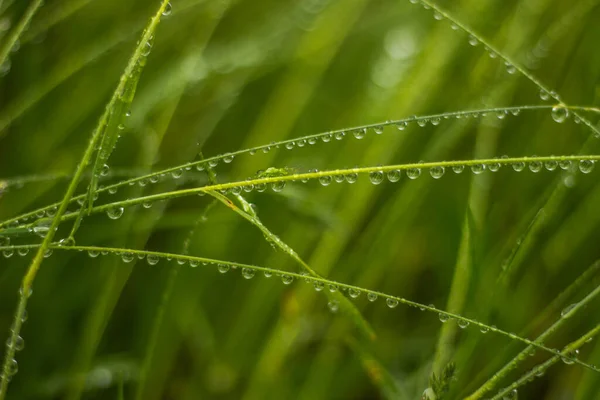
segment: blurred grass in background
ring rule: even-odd
[[[458,368],[448,399],[468,396],[523,348],[520,344],[476,328],[456,329],[456,322],[439,323],[437,315],[401,305],[390,310],[381,299],[370,303],[364,295],[354,301],[378,336],[372,341],[358,335],[349,320],[329,310],[326,298],[301,281],[289,286],[258,276],[248,282],[237,273],[219,274],[215,268],[190,268],[163,260],[151,267],[144,260],[126,264],[115,256],[91,258],[85,253],[57,252],[43,262],[28,308],[29,318],[22,330],[26,348],[18,353],[19,371],[12,379],[7,398],[117,398],[121,386],[127,398],[160,399],[237,398],[254,399],[314,399],[419,398],[427,386],[435,359],[437,370],[451,360]],[[159,26],[125,127],[102,184],[196,160],[200,150],[206,157],[309,134],[418,115],[494,107],[546,104],[533,84],[448,22],[422,7],[398,0],[221,1],[176,0]],[[264,224],[295,250],[315,271],[332,279],[457,311],[462,315],[532,339],[559,318],[563,308],[580,300],[600,283],[596,267],[556,305],[551,302],[600,258],[600,187],[597,173],[568,175],[560,170],[517,173],[509,165],[496,172],[454,174],[449,168],[439,181],[424,172],[419,179],[373,185],[362,175],[354,185],[288,184],[282,192],[246,193]],[[92,132],[149,17],[155,12],[159,1],[46,0],[0,70],[0,176],[9,186],[0,199],[0,219],[6,219],[61,199]],[[387,126],[380,136],[370,131],[361,141],[351,137],[240,156],[215,168],[217,182],[241,181],[268,167],[293,167],[300,171],[476,158],[564,155],[598,154],[599,140],[589,140],[591,131],[571,118],[559,125],[546,109],[474,118],[448,119],[421,127],[412,122],[404,131]],[[466,0],[440,3],[451,15],[528,69],[570,104],[597,106],[600,98],[600,8],[597,1],[532,0],[528,1]],[[207,210],[212,198],[192,196],[130,209],[117,221],[100,214],[87,217],[77,234],[77,244],[181,253],[188,233],[199,220],[189,245],[189,254],[298,272],[298,266],[283,252],[274,250],[259,230],[219,203]],[[600,399],[599,375],[580,366],[560,363],[518,391],[523,399]],[[0,330],[7,338],[16,304],[19,283],[33,255],[0,259]],[[178,179],[167,177],[157,184],[127,187],[114,194],[101,193],[98,204],[206,184],[206,174],[192,169]],[[559,349],[597,324],[598,301],[573,317],[546,345]],[[0,43],[6,39],[27,8],[29,1],[0,0]],[[140,388],[138,378],[161,301],[165,312],[146,380]],[[539,351],[502,382],[506,385],[549,356]],[[595,340],[581,349],[580,359],[600,364],[600,347]],[[56,239],[68,236],[70,222],[60,226]],[[12,239],[13,244],[39,242],[30,236]],[[440,348],[438,341],[442,327],[449,342]],[[450,292],[460,270],[462,287]],[[172,295],[164,296],[171,281]]]

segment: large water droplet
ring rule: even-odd
[[[292,283],[294,279],[294,277],[290,275],[285,274],[281,276],[281,281],[282,279],[283,284],[288,285]]]
[[[356,139],[360,139],[364,138],[367,132],[367,129],[365,128],[361,129],[360,129],[353,131],[353,135]]]
[[[470,322],[465,320],[459,319],[457,322],[458,326],[462,329],[466,328],[470,323],[468,323]]]
[[[521,172],[525,167],[525,163],[523,162],[516,162],[512,164],[513,170],[517,172]]]
[[[370,182],[376,185],[377,185],[383,182],[384,178],[384,175],[382,171],[374,171],[369,174],[369,178]]]
[[[443,323],[447,322],[450,318],[447,314],[441,313],[439,313],[438,316],[440,321]]]
[[[129,263],[133,261],[134,259],[135,258],[133,253],[129,252],[124,252],[121,256],[122,259],[125,263]]]
[[[159,256],[152,254],[148,254],[146,258],[148,264],[151,265],[156,265],[159,261],[160,260]]]
[[[218,264],[217,268],[219,273],[223,273],[222,274],[226,273],[230,270],[230,266],[227,264]]]
[[[391,298],[386,298],[386,303],[389,308],[393,308],[397,307],[399,303],[398,300]]]
[[[163,16],[169,16],[172,12],[172,6],[170,2],[165,6],[165,8],[162,13]]]
[[[358,290],[353,288],[349,288],[348,291],[349,296],[352,298],[357,298],[359,297],[361,292]]]
[[[271,189],[275,192],[280,192],[285,188],[286,182],[284,181],[280,181],[278,182],[273,182],[271,185]]]
[[[439,179],[444,175],[445,171],[444,167],[442,166],[435,166],[437,167],[432,167],[429,172],[430,172],[431,177],[435,179]]]
[[[484,164],[475,164],[471,166],[471,168],[472,172],[477,175],[482,173],[485,171],[486,167],[486,165]]]
[[[350,183],[351,184],[356,182],[358,178],[358,174],[354,173],[348,173],[350,174],[346,174],[345,177],[346,182]]]
[[[332,181],[332,177],[330,176],[322,176],[318,178],[320,179],[319,180],[320,184],[324,186],[328,186]]]
[[[475,37],[472,35],[470,35],[468,39],[468,43],[472,46],[477,46],[479,44],[479,40]]]
[[[559,106],[556,106],[552,108],[551,115],[555,122],[559,123],[563,123],[569,116],[569,112],[567,108]]]
[[[340,132],[336,132],[334,135],[335,139],[338,140],[342,140],[344,138],[345,134],[346,133],[342,131]]]
[[[115,207],[107,210],[107,216],[111,219],[115,220],[119,218],[123,215],[124,211],[124,208],[122,207]]]
[[[255,274],[255,270],[248,268],[243,268],[242,271],[242,276],[246,279],[251,279],[253,278]]]
[[[536,173],[542,170],[542,163],[538,161],[533,161],[528,164],[530,171]]]
[[[557,161],[553,160],[549,160],[544,163],[546,170],[550,171],[554,171],[558,166],[558,165]]]
[[[387,180],[393,183],[398,182],[401,178],[401,170],[391,170],[387,172]]]
[[[371,302],[373,302],[377,300],[378,296],[377,294],[369,292],[368,294],[367,292],[367,299]]]
[[[8,362],[4,371],[5,372],[7,376],[11,377],[15,375],[18,371],[18,362],[14,359],[13,359]]]
[[[94,258],[98,257],[100,253],[98,251],[94,250],[90,250],[89,249],[88,254],[90,258]]]
[[[226,154],[222,157],[224,163],[231,163],[233,161],[234,157],[234,155],[230,153]]]
[[[406,175],[408,178],[413,180],[418,178],[421,174],[421,169],[419,168],[410,168],[406,170]]]
[[[457,174],[461,174],[464,170],[464,165],[454,165],[456,166],[452,166],[452,168],[453,172]]]
[[[581,160],[579,163],[579,169],[582,173],[587,174],[593,171],[594,167],[594,161],[592,160]]]

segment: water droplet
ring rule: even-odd
[[[197,260],[190,260],[189,263],[190,267],[195,268],[199,266],[200,262]]]
[[[296,144],[297,144],[298,147],[304,147],[306,143],[306,140],[302,139],[301,139],[299,140],[298,140]]]
[[[359,297],[361,292],[358,290],[353,288],[349,288],[348,291],[349,296],[352,298],[357,298]]]
[[[121,256],[122,259],[125,263],[129,263],[133,261],[134,259],[135,258],[133,253],[129,252],[124,252]]]
[[[437,167],[432,167],[429,172],[430,172],[431,177],[435,179],[439,179],[443,176],[445,172],[445,168],[441,166],[435,166]]]
[[[568,170],[570,169],[572,165],[572,161],[570,160],[562,160],[560,161],[559,162],[559,167],[563,170]]]
[[[458,326],[462,329],[465,329],[470,324],[469,321],[464,320],[460,319],[457,322]]]
[[[330,134],[326,134],[321,137],[322,141],[326,143],[331,141],[332,135]]]
[[[108,193],[112,195],[117,193],[118,188],[116,187],[111,187],[108,189]]]
[[[398,300],[391,298],[386,298],[386,303],[389,308],[393,308],[397,307],[399,303]]]
[[[44,253],[44,258],[48,258],[53,254],[53,250],[51,249],[46,249],[46,251]]]
[[[149,42],[146,42],[141,51],[141,55],[145,57],[149,55],[150,54],[152,49],[152,45],[151,41],[147,41]]]
[[[508,62],[505,62],[505,67],[508,74],[515,74],[517,70],[516,67]]]
[[[230,153],[226,154],[222,157],[224,163],[231,163],[233,161],[234,157],[234,155]]]
[[[431,119],[431,124],[435,126],[439,125],[441,123],[441,119],[438,117],[434,118]]]
[[[329,310],[333,313],[336,313],[339,309],[339,302],[336,300],[332,300],[328,302],[328,306]]]
[[[73,237],[69,237],[67,238],[61,239],[58,244],[60,246],[68,247],[75,246],[75,240]]]
[[[579,162],[579,169],[582,173],[587,174],[593,171],[594,167],[594,161],[590,160],[582,160],[580,161]]]
[[[562,310],[561,315],[562,318],[567,318],[571,316],[569,315],[568,315],[578,304],[579,303],[575,303],[568,306]]]
[[[219,159],[213,159],[208,161],[208,165],[212,168],[215,168],[219,163]]]
[[[26,256],[29,252],[29,248],[21,248],[17,250],[18,255],[21,256]]]
[[[550,99],[550,94],[546,91],[542,89],[539,93],[539,96],[541,100],[546,101]]]
[[[183,174],[183,169],[179,169],[171,172],[171,176],[175,179],[179,179]]]
[[[528,166],[531,172],[537,173],[537,172],[541,171],[542,167],[542,163],[538,161],[531,161]],[[535,157],[537,156],[532,156]]]
[[[421,174],[421,169],[419,168],[410,168],[406,170],[406,175],[409,179],[413,180],[418,178]]]
[[[284,274],[281,277],[283,284],[288,285],[292,283],[294,279],[294,277],[290,275]]]
[[[484,172],[486,168],[485,164],[475,164],[471,166],[471,168],[472,172],[477,175],[482,173]]]
[[[565,357],[562,357],[562,360],[565,364],[570,365],[574,364],[575,363],[574,359],[576,359],[579,353],[579,350],[577,349],[569,351],[566,354],[565,352]]]
[[[438,316],[440,321],[443,323],[447,322],[450,318],[449,316],[443,313],[439,313]]]
[[[551,160],[544,162],[544,164],[545,168],[549,171],[554,171],[558,166],[558,165],[557,161]]]
[[[489,332],[489,327],[485,326],[481,326],[483,327],[480,327],[480,332],[484,334]]]
[[[3,251],[3,255],[5,258],[9,258],[13,256],[14,252],[14,250],[12,249],[7,249]]]
[[[409,122],[403,121],[396,124],[397,129],[401,131],[406,129],[407,125],[408,127],[408,123]]]
[[[16,336],[14,344],[14,350],[16,351],[20,351],[24,349],[24,339],[20,336]],[[11,338],[8,338],[6,344],[7,347],[13,347],[13,345],[11,342]]]
[[[377,300],[378,296],[377,294],[369,292],[368,294],[367,292],[367,297],[368,301],[373,302]]]
[[[284,181],[278,181],[280,182],[275,182],[271,183],[271,189],[275,192],[280,192],[285,188],[286,182]]]
[[[324,288],[324,283],[319,281],[317,281],[313,283],[314,289],[318,292],[322,291]]]
[[[255,274],[255,270],[248,268],[243,268],[242,271],[242,276],[246,279],[251,279],[253,278]]]
[[[443,15],[436,11],[433,14],[434,19],[439,21],[443,19]]]
[[[454,165],[456,166],[452,166],[452,168],[453,172],[457,174],[461,174],[464,170],[464,165]]]
[[[344,138],[345,134],[346,133],[342,131],[340,132],[336,132],[334,135],[335,139],[338,140],[342,140]]]
[[[387,172],[387,177],[388,181],[393,183],[398,182],[401,178],[401,170],[391,170]]]
[[[319,176],[319,181],[322,186],[328,186],[332,181],[332,177],[330,176],[321,176],[320,178]]]
[[[521,172],[525,167],[525,163],[523,162],[516,162],[512,164],[513,170],[517,172]]]
[[[227,264],[218,264],[217,268],[219,273],[223,273],[222,274],[226,273],[230,270],[230,266]]]
[[[100,175],[103,176],[107,176],[110,170],[110,167],[106,164],[105,164],[101,167],[100,171]]]
[[[94,258],[98,257],[99,256],[99,252],[95,250],[89,250],[88,253],[89,257]]]
[[[468,43],[472,46],[477,46],[479,44],[479,40],[475,37],[472,35],[470,35],[468,39]]]
[[[373,129],[376,134],[382,134],[384,131],[384,126],[376,126],[374,127],[373,128]]]
[[[14,359],[13,359],[9,361],[4,371],[5,372],[7,376],[11,377],[15,375],[18,371],[18,362]]]
[[[172,6],[170,2],[166,4],[165,8],[162,13],[163,16],[169,16],[172,12]]]
[[[417,121],[417,125],[420,127],[425,127],[427,125],[428,121],[428,119],[418,119]]]
[[[358,178],[358,174],[354,173],[348,173],[350,174],[346,174],[345,177],[346,182],[350,183],[351,184],[356,182]]]
[[[376,185],[377,185],[383,182],[384,178],[384,175],[382,171],[374,171],[369,174],[369,178],[370,182]]]
[[[284,145],[284,146],[286,149],[291,150],[295,147],[295,142],[289,142]]]
[[[367,132],[367,129],[365,128],[361,129],[360,129],[353,131],[353,135],[356,139],[360,139],[364,138]]]
[[[503,119],[505,118],[507,114],[506,111],[502,110],[504,111],[497,111],[496,113],[496,117],[499,119]]]
[[[558,123],[563,123],[569,116],[569,112],[567,108],[559,106],[556,106],[552,108],[551,114],[554,121]]]
[[[115,207],[107,210],[107,216],[111,219],[115,220],[119,218],[123,215],[124,211],[124,208],[122,207]]]
[[[160,260],[159,256],[152,254],[148,254],[146,258],[148,264],[151,265],[156,265],[159,261]]]

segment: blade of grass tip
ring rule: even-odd
[[[518,72],[535,85],[540,91],[540,96],[543,100],[552,98],[559,103],[557,107],[564,108],[569,108],[569,104],[563,101],[559,94],[545,85],[536,77],[525,69],[525,68],[510,57],[498,50],[470,28],[453,17],[446,11],[434,3],[428,0],[414,0],[413,3],[419,3],[435,12],[438,19],[445,19],[449,21],[457,28],[468,34],[483,45],[491,54],[495,54],[499,60],[503,61],[508,65],[514,66],[515,72]],[[573,114],[591,130],[594,136],[600,137],[600,130],[578,112],[574,111]]]
[[[241,210],[226,197],[214,191],[207,192],[256,227],[262,232],[267,240],[287,254],[299,264],[309,274],[314,277],[323,278],[315,271],[288,245],[275,235],[261,222],[253,211],[251,206],[241,195],[237,195],[246,211]],[[371,340],[375,339],[376,335],[369,322],[367,322],[355,305],[339,292],[332,292],[325,290],[324,292],[330,301],[337,301],[339,305],[339,309],[350,319],[365,337]]]
[[[530,344],[500,370],[497,372],[486,382],[482,386],[466,398],[469,400],[475,400],[480,398],[495,387],[501,379],[505,377],[508,373],[518,367],[521,362],[527,359],[534,348]],[[600,286],[598,286],[584,298],[580,301],[562,312],[560,318],[540,335],[536,338],[535,342],[541,344],[561,327],[568,319],[573,317],[578,311],[582,309],[596,297],[600,292]]]
[[[154,33],[167,7],[171,7],[169,0],[162,0],[158,10],[145,29],[121,77],[118,85],[95,129],[94,136],[101,135],[101,141],[93,167],[92,178],[88,188],[87,201],[88,212],[93,205],[94,197],[100,176],[106,173],[106,163],[112,152],[120,136],[119,132],[124,128],[124,124],[134,97],[137,85],[153,45]],[[77,221],[73,231],[79,227]],[[84,206],[81,213],[83,217]]]
[[[9,35],[4,43],[0,48],[0,71],[8,72],[10,68],[9,54],[23,33],[27,28],[36,13],[43,4],[45,0],[33,0],[30,4],[25,13],[17,25]]]
[[[353,291],[383,298],[393,308],[400,304],[418,308],[423,311],[434,313],[478,328],[483,329],[537,348],[551,354],[560,356],[572,364],[577,364],[594,371],[600,373],[600,368],[582,361],[577,358],[562,355],[560,351],[550,348],[540,343],[483,323],[476,320],[436,308],[435,306],[422,304],[408,299],[369,289],[323,278],[304,274],[228,261],[208,258],[161,252],[123,248],[116,248],[92,246],[61,246],[57,244],[52,244],[45,247],[52,250],[67,251],[90,251],[123,256],[123,252],[135,256],[155,256],[169,261],[173,260],[192,261],[206,265],[210,264],[216,267],[223,265],[236,269],[249,269],[257,272],[275,274],[286,277],[315,284],[329,285],[341,290]],[[42,248],[42,245],[32,244],[34,245],[26,245],[8,246],[13,249],[26,248]],[[1,251],[7,247],[0,246]]]
[[[543,363],[533,368],[527,373],[492,397],[491,400],[498,400],[505,399],[507,394],[512,393],[519,387],[524,385],[537,377],[541,376],[547,369],[556,363],[563,358],[557,355],[555,355]],[[586,343],[591,340],[600,333],[600,325],[597,325],[580,338],[566,346],[561,352],[562,355],[567,356],[575,352]],[[590,397],[585,398],[589,399]]]

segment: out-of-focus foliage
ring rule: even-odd
[[[501,157],[599,155],[600,139],[573,112],[580,114],[599,130],[600,76],[600,0],[465,0],[434,3],[448,14],[404,0],[172,0],[149,46],[131,108],[98,187],[193,161],[330,130],[346,130],[346,134],[296,141],[221,159],[210,167],[183,169],[99,194],[94,206],[211,184],[287,176],[317,170]],[[348,289],[331,295],[327,284],[297,279],[289,286],[258,272],[130,254],[54,250],[42,263],[27,305],[28,318],[20,333],[26,345],[17,354],[18,370],[9,384],[8,399],[241,399],[338,399],[397,398],[462,399],[474,392],[507,364],[511,367],[481,398],[489,398],[553,355],[539,348],[518,363],[510,361],[527,346],[520,341],[433,313]],[[517,163],[440,169],[404,170],[381,181],[378,174],[359,174],[357,181],[347,176],[286,183],[284,190],[235,190],[220,201],[209,195],[169,199],[85,216],[75,236],[76,245],[145,250],[202,257],[300,273],[304,262],[320,277],[434,306],[533,341],[557,321],[562,324],[542,344],[559,351],[599,324],[600,306],[593,291],[599,284],[600,184],[594,163],[523,162]],[[60,201],[147,23],[160,1],[122,0],[46,0],[17,37],[0,68],[0,222]],[[39,244],[45,231],[18,227],[52,215],[52,209],[0,229],[0,337],[8,338],[19,298],[18,287],[37,249],[10,249],[10,245]],[[566,358],[517,389],[521,399],[596,399],[600,390],[599,374]],[[8,42],[35,0],[0,0],[0,48]],[[346,128],[423,115],[526,105],[546,106],[458,118],[447,116],[359,131]],[[568,354],[588,364],[600,365],[600,346],[596,338]],[[61,223],[54,241],[69,237],[73,219]],[[515,67],[519,65],[556,94],[543,91]],[[84,194],[93,172],[91,162],[76,194]],[[569,307],[591,294],[584,307],[569,314]],[[592,108],[566,111],[565,104]],[[341,292],[356,308],[336,299]],[[75,201],[67,212],[79,211]],[[514,399],[512,389],[503,398]]]

